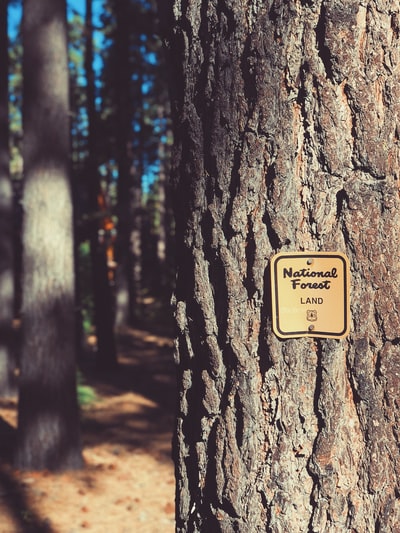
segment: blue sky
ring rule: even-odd
[[[8,21],[9,33],[11,37],[14,37],[18,28],[19,23],[21,15],[21,10],[20,6],[17,6],[9,5],[8,10]]]

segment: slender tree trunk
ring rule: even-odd
[[[142,234],[143,232],[143,211],[142,188],[142,179],[144,174],[145,142],[145,136],[144,132],[145,124],[144,117],[145,111],[143,97],[143,72],[140,71],[138,77],[138,116],[139,128],[137,153],[135,158],[136,164],[132,174],[131,193],[131,225],[130,240],[131,286],[132,286],[130,314],[132,325],[141,320],[143,313],[143,252]]]
[[[116,327],[126,326],[134,322],[133,313],[135,298],[132,273],[131,247],[130,240],[132,221],[131,213],[132,177],[132,151],[131,147],[132,141],[132,104],[130,100],[130,91],[132,83],[129,50],[129,15],[128,4],[123,0],[115,0],[115,11],[117,27],[115,41],[117,61],[115,65],[117,82],[116,86],[117,104],[116,126],[118,150],[118,206],[117,269],[116,298]]]
[[[8,1],[0,0],[0,7],[0,394],[5,395],[15,392],[13,371],[15,366],[15,356],[13,346],[13,333],[12,324],[14,308],[13,241],[13,196],[9,168],[9,139],[8,86],[8,40],[7,15]]]
[[[371,3],[297,0],[179,2],[163,3],[167,45],[175,126],[174,182],[178,240],[178,271],[176,306],[179,383],[179,404],[174,448],[177,480],[177,532],[396,532],[400,530],[399,472],[400,273],[399,123],[400,103],[400,5],[380,0]],[[348,255],[351,265],[351,336],[342,340],[303,338],[280,340],[271,332],[268,260],[278,251],[340,250]]]
[[[128,3],[123,0],[115,0],[115,10],[117,23],[116,46],[118,61],[116,65],[117,93],[118,110],[117,115],[118,161],[119,174],[118,183],[118,206],[119,210],[118,241],[119,267],[117,289],[117,313],[116,322],[118,326],[125,325],[136,325],[141,316],[142,266],[142,204],[141,188],[142,170],[141,165],[134,165],[134,156],[132,144],[134,112],[130,95],[132,91],[132,60],[130,32],[133,29],[129,19],[130,11]],[[142,113],[142,107],[141,97],[133,102],[139,109],[138,114]],[[137,66],[139,79],[137,83],[141,85],[141,65]],[[144,150],[142,145],[139,150]]]
[[[171,287],[173,284],[171,277],[172,249],[172,221],[170,195],[167,181],[168,167],[168,159],[165,138],[160,138],[158,145],[159,168],[157,178],[155,185],[155,212],[156,222],[155,229],[157,268],[153,276],[156,293],[161,299],[163,304],[169,304],[171,297]],[[160,106],[159,113],[159,118],[161,122],[166,120],[165,106]],[[171,132],[167,131],[165,137],[169,137]]]
[[[112,292],[108,276],[106,249],[99,241],[99,221],[97,216],[99,212],[99,205],[98,201],[101,190],[100,181],[96,161],[96,133],[95,86],[93,64],[93,41],[92,0],[86,0],[86,34],[85,69],[87,81],[88,138],[88,163],[87,168],[88,172],[90,204],[93,216],[90,231],[91,265],[92,269],[94,304],[94,311],[97,341],[97,364],[100,370],[111,370],[117,365],[117,359],[114,332],[114,304]]]
[[[158,173],[157,180],[155,184],[156,190],[156,199],[155,197],[156,207],[155,212],[157,220],[155,240],[157,264],[157,268],[154,275],[156,293],[161,297],[165,296],[167,285],[167,220],[166,211],[167,207],[166,200],[166,173],[164,163],[164,147],[161,140],[159,143],[158,155],[160,159],[160,163]]]
[[[24,106],[23,110],[24,142],[23,148],[25,185],[23,199],[24,214],[23,227],[23,279],[21,372],[16,463],[19,468],[57,470],[80,467],[82,463],[76,386],[74,273],[72,204],[69,169],[69,125],[66,17],[64,0],[25,0],[23,14],[24,70]]]

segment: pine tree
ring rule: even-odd
[[[184,3],[161,1],[170,71],[175,137],[173,179],[177,224],[178,272],[176,299],[178,338],[179,408],[174,446],[177,478],[177,532],[393,532],[400,531],[399,464],[400,273],[399,120],[400,54],[400,6],[391,2],[269,0],[264,2],[218,1]],[[348,255],[351,267],[351,334],[345,339],[303,337],[282,340],[272,332],[269,261],[277,252],[340,251]]]
[[[100,222],[99,218],[101,189],[100,176],[98,168],[97,132],[96,124],[97,118],[95,103],[95,84],[93,64],[94,59],[93,52],[93,41],[92,0],[86,0],[86,41],[85,64],[87,91],[88,141],[88,151],[87,166],[89,203],[91,208],[90,237],[92,274],[93,278],[94,311],[97,341],[97,365],[103,370],[113,369],[117,363],[117,357],[113,330],[114,324],[114,307],[110,283],[105,246],[101,243],[99,238]]]
[[[23,245],[23,270],[22,335],[16,464],[18,468],[59,470],[82,467],[76,384],[76,365],[73,236],[72,201],[69,162],[69,113],[66,15],[64,0],[25,0],[23,13],[24,79],[23,130],[24,185],[23,202],[24,214],[22,235]]]
[[[13,224],[13,197],[10,176],[9,133],[8,94],[8,44],[7,13],[8,3],[3,0],[0,4],[0,394],[10,394],[14,389],[14,376],[13,372],[15,364],[12,323],[14,312],[14,295],[13,252],[14,245]]]

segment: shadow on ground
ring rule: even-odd
[[[52,530],[48,522],[40,517],[30,506],[28,497],[24,487],[15,477],[13,470],[9,465],[12,459],[12,455],[15,443],[16,431],[14,427],[2,418],[0,418],[0,501],[4,503],[18,528],[21,533],[52,533]],[[0,400],[0,407],[3,409],[15,409],[15,403],[11,400]]]
[[[171,440],[175,415],[176,393],[176,383],[172,349],[172,341],[170,337],[144,330],[128,329],[117,334],[119,364],[117,369],[107,375],[97,374],[94,370],[93,360],[88,359],[82,369],[84,383],[95,391],[98,400],[82,409],[82,433],[84,449],[91,453],[98,453],[99,447],[106,448],[115,458],[121,453],[121,461],[128,454],[135,454],[143,452],[150,455],[159,463],[167,464],[171,462]],[[34,489],[23,484],[21,475],[10,467],[15,443],[16,399],[0,399],[0,502],[12,517],[19,533],[54,533],[50,522],[40,516],[29,501],[29,493]],[[90,476],[92,470],[89,468],[81,474]]]
[[[141,449],[151,453],[158,459],[171,457],[171,434],[173,429],[176,400],[176,382],[172,351],[172,340],[168,337],[141,330],[130,329],[119,333],[117,337],[118,347],[118,365],[117,369],[105,375],[92,372],[89,365],[83,368],[84,382],[95,389],[101,401],[82,411],[84,446],[95,446],[105,442],[115,446],[118,454],[118,444],[135,450]]]

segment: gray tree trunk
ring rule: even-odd
[[[24,163],[24,186],[23,201],[24,215],[22,235],[23,250],[21,371],[16,458],[18,468],[60,470],[82,466],[76,384],[76,367],[74,275],[72,205],[69,171],[69,100],[65,0],[25,0],[23,13],[24,73],[24,102],[23,115],[24,137],[23,151]]]
[[[399,498],[400,272],[399,123],[400,101],[400,8],[397,2],[266,0],[219,0],[180,2],[163,3],[175,127],[174,182],[178,241],[178,275],[176,295],[176,317],[179,331],[176,354],[179,374],[179,404],[174,448],[177,480],[177,532],[360,532],[396,532],[400,530],[400,502]],[[278,251],[339,250],[349,256],[351,267],[351,334],[343,340],[305,338],[280,340],[271,332],[268,260]]]
[[[13,241],[13,198],[9,167],[9,127],[8,104],[8,49],[7,10],[8,6],[6,1],[0,1],[0,8],[0,394],[5,395],[15,392],[14,376],[13,372],[15,365],[15,356],[13,346],[13,332],[12,325],[14,306]]]

